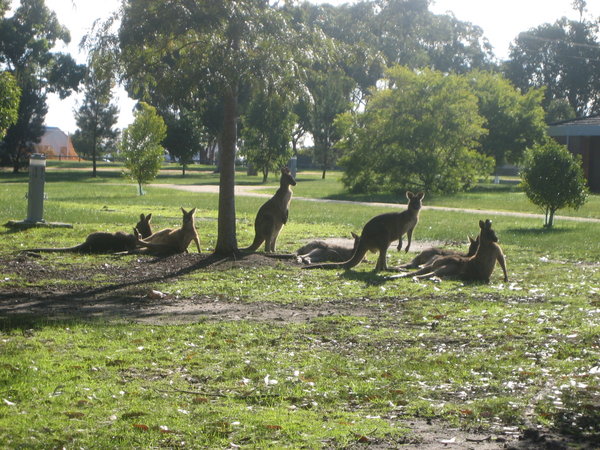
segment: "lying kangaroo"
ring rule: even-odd
[[[457,255],[470,257],[476,253],[479,243],[479,237],[474,239],[470,236],[468,236],[469,242],[469,246],[467,254],[461,254],[453,250],[443,249],[435,247],[431,247],[424,250],[416,256],[408,263],[398,266],[399,269],[417,269],[422,266],[430,265],[434,259],[445,256]]]
[[[275,252],[276,248],[276,241],[283,225],[287,223],[289,212],[289,204],[291,200],[292,194],[291,186],[295,186],[296,182],[288,168],[281,168],[280,186],[274,195],[260,207],[255,220],[255,237],[253,243],[248,247],[241,251],[255,252],[264,241],[265,243],[265,252]]]
[[[309,264],[319,262],[343,262],[347,260],[352,256],[358,245],[360,237],[352,231],[352,235],[354,239],[354,244],[352,248],[346,246],[327,243],[327,242],[320,240],[313,241],[300,248],[296,253],[298,262]]]
[[[375,217],[368,221],[363,228],[357,248],[350,259],[341,263],[317,264],[306,266],[307,269],[318,268],[340,268],[349,269],[357,265],[362,261],[369,250],[374,252],[379,250],[379,256],[376,264],[375,271],[387,270],[387,266],[386,257],[388,248],[393,241],[399,240],[398,249],[402,249],[402,235],[407,234],[408,241],[405,251],[410,249],[413,231],[417,224],[424,194],[421,192],[417,194],[407,191],[408,204],[407,209],[401,212],[395,212],[382,214]]]
[[[497,243],[498,239],[494,231],[491,226],[492,222],[489,220],[479,222],[480,229],[479,240],[479,244],[476,254],[470,257],[458,256],[457,255],[441,257],[434,260],[431,264],[417,271],[394,276],[388,278],[396,278],[413,277],[418,279],[431,277],[435,276],[440,277],[446,277],[450,276],[459,278],[466,281],[478,281],[489,282],[490,278],[497,261],[500,265],[504,274],[504,282],[508,282],[508,277],[506,267],[505,258],[501,248]]]
[[[181,208],[183,215],[183,220],[182,227],[174,229],[170,228],[164,229],[157,232],[144,239],[137,238],[136,243],[138,248],[130,253],[143,253],[163,256],[186,252],[188,247],[192,240],[196,243],[198,253],[201,253],[199,238],[195,226],[195,216],[196,207],[188,212]]]
[[[39,248],[24,250],[24,252],[73,252],[94,254],[111,253],[130,251],[136,248],[137,243],[137,239],[135,235],[121,232],[112,233],[106,232],[95,232],[88,235],[83,243],[72,247],[58,248]],[[148,237],[152,234],[150,222],[153,214],[144,215],[140,213],[140,220],[135,226],[135,231],[144,237]]]

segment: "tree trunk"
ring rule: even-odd
[[[226,91],[224,99],[224,109],[222,143],[219,160],[220,160],[219,204],[218,223],[218,233],[215,253],[224,256],[231,256],[238,252],[236,232],[235,193],[234,194],[235,182],[235,152],[237,133],[236,125],[237,111],[237,84]]]

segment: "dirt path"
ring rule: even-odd
[[[477,209],[435,206],[423,206],[423,210],[456,211],[487,216],[491,215],[528,218],[538,219],[543,221],[544,217],[542,214]],[[219,186],[215,185],[187,185],[165,184],[150,184],[151,187],[167,188],[190,192],[205,193],[213,193],[215,194],[219,192]],[[359,202],[344,200],[322,199],[294,196],[294,200],[329,203],[348,204],[357,204],[366,206],[387,207],[394,207],[398,204],[375,202]],[[243,196],[268,198],[272,196],[272,193],[263,193],[264,187],[250,186],[241,186],[235,185],[235,195]],[[600,223],[600,219],[594,218],[563,216],[555,216],[555,220],[596,223]]]

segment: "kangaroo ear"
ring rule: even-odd
[[[406,191],[406,196],[409,200],[413,198],[414,196],[414,194],[410,191]]]
[[[423,193],[425,192],[420,192],[417,194],[417,198],[421,200],[423,199],[425,194]]]
[[[186,210],[182,207],[180,207],[181,210],[183,214],[187,214]]]
[[[150,221],[152,217],[152,213],[148,214],[146,217],[146,221],[149,222],[150,222]]]
[[[485,221],[485,225],[486,229],[490,229],[492,225],[492,221],[488,219]]]
[[[351,233],[351,234],[354,239],[358,239],[359,237],[356,233],[352,232]]]
[[[476,241],[469,235],[468,234],[468,239],[470,243],[474,243]]]
[[[479,227],[482,229],[484,229],[485,224],[483,220],[480,220],[479,223]]]
[[[193,209],[189,211],[190,216],[191,215],[194,215],[196,210],[196,207],[193,208]]]
[[[147,218],[143,215],[145,214],[140,214],[140,219],[141,221],[145,221],[146,219]]]

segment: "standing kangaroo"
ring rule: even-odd
[[[367,222],[362,230],[357,248],[350,259],[341,263],[318,264],[306,266],[307,269],[318,268],[339,268],[350,269],[362,261],[368,251],[379,251],[379,256],[374,271],[387,270],[387,249],[393,241],[399,240],[398,249],[402,249],[402,236],[406,233],[408,241],[405,251],[410,249],[413,231],[417,224],[424,195],[423,191],[417,194],[407,191],[406,194],[408,201],[407,209],[401,212],[395,212],[387,213],[376,216]]]
[[[137,244],[138,248],[132,253],[144,253],[163,256],[187,252],[188,247],[192,240],[196,243],[198,253],[201,253],[199,238],[195,226],[195,215],[196,207],[188,212],[181,207],[183,215],[183,222],[181,227],[177,229],[169,228],[161,230],[144,239],[137,238]]]
[[[284,224],[287,223],[289,212],[289,205],[293,192],[290,186],[295,186],[296,182],[288,168],[281,168],[280,186],[274,195],[260,207],[255,219],[255,237],[253,243],[248,247],[241,251],[255,252],[264,241],[265,244],[265,252],[275,252],[276,248],[276,240]]]
[[[62,248],[39,248],[24,250],[26,252],[73,252],[93,254],[112,253],[128,251],[135,249],[137,243],[137,239],[135,235],[121,232],[112,233],[106,232],[95,232],[88,235],[83,243],[75,246]],[[150,222],[153,214],[144,215],[140,213],[140,220],[135,226],[135,230],[144,237],[148,237],[152,234]]]
[[[353,247],[351,248],[347,246],[331,244],[321,240],[312,241],[302,247],[296,252],[298,262],[308,264],[320,262],[343,262],[347,260],[351,257],[358,246],[360,237],[352,231],[352,236],[354,239]]]
[[[461,254],[453,250],[443,249],[435,247],[431,247],[424,250],[416,256],[408,263],[399,266],[398,269],[417,269],[422,266],[430,265],[434,259],[445,256],[457,255],[470,257],[476,253],[479,243],[479,237],[474,239],[470,236],[468,236],[469,242],[469,246],[467,254]]]
[[[395,278],[414,277],[418,279],[433,277],[431,276],[443,277],[454,276],[466,281],[478,281],[489,282],[496,263],[499,262],[504,274],[504,282],[508,282],[508,277],[506,267],[505,258],[501,248],[497,243],[498,239],[492,227],[492,222],[489,220],[479,222],[480,229],[479,240],[479,244],[476,254],[470,257],[456,256],[458,255],[441,257],[433,261],[431,265],[425,267],[417,271],[400,275],[388,277],[392,279]]]

